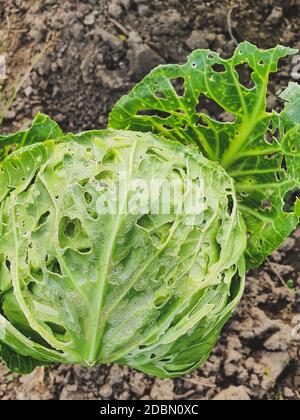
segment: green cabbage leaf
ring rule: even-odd
[[[243,293],[245,270],[243,253],[246,246],[245,226],[239,211],[232,180],[218,164],[209,161],[197,152],[181,145],[149,134],[110,130],[70,135],[22,147],[9,155],[0,163],[0,328],[1,356],[10,368],[18,372],[28,372],[39,364],[60,363],[78,363],[90,366],[100,363],[119,362],[160,377],[175,377],[191,371],[206,360],[216,342],[224,324],[232,314]],[[143,184],[138,194],[132,190],[128,181],[120,186],[119,210],[116,214],[103,211],[103,204],[110,208],[115,204],[111,195],[111,186],[119,183],[123,172],[132,180],[139,179],[150,185],[152,179],[174,182],[183,190],[184,202],[188,202],[199,183],[204,185],[203,204],[196,216],[186,210],[178,211],[184,203],[178,201],[175,194],[170,196],[170,213],[154,212],[144,195]],[[126,211],[126,203],[143,202],[142,210],[135,213]],[[161,202],[162,188],[154,191],[153,203]]]
[[[239,206],[247,227],[248,242],[246,256],[248,268],[258,267],[278,247],[296,227],[299,219],[299,200],[290,202],[299,184],[299,146],[300,142],[299,129],[299,86],[294,82],[281,98],[290,102],[282,114],[267,110],[267,100],[269,75],[277,71],[280,59],[296,53],[296,50],[280,46],[264,51],[247,42],[239,44],[232,58],[224,59],[219,54],[208,50],[197,50],[190,55],[186,64],[180,65],[162,65],[155,69],[127,95],[121,98],[110,114],[109,125],[113,128],[155,133],[198,149],[205,156],[212,161],[218,161],[235,182]],[[241,70],[243,66],[250,70],[249,80],[241,80]],[[216,109],[216,116],[208,115],[207,104]]]

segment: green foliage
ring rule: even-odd
[[[92,365],[117,361],[160,376],[177,376],[193,369],[206,360],[219,335],[220,330],[234,309],[242,294],[244,282],[243,252],[246,244],[245,227],[238,210],[232,180],[216,163],[209,162],[197,152],[151,135],[126,132],[103,131],[86,133],[23,147],[7,157],[0,165],[1,215],[0,219],[1,235],[0,251],[1,265],[0,290],[2,294],[2,317],[25,340],[28,354],[32,357],[35,343],[45,349],[51,348],[51,355],[39,354],[38,361],[45,358]],[[122,210],[116,214],[98,214],[98,203],[105,198],[110,203],[109,187],[124,169],[131,179],[141,179],[150,184],[152,179],[177,181],[183,189],[187,178],[192,181],[192,187],[183,193],[187,202],[200,180],[205,186],[205,205],[196,218],[187,213],[177,214],[176,196],[172,197],[171,214],[152,214],[148,203],[142,213],[132,214]],[[12,337],[7,335],[5,323],[0,339],[6,347],[11,344]],[[130,187],[122,192],[121,206],[132,199]],[[158,190],[153,202],[159,202],[162,192]]]
[[[300,87],[292,83],[281,96],[286,103],[283,112],[268,111],[266,107],[268,76],[277,70],[278,60],[296,52],[283,46],[263,52],[245,41],[238,47],[233,57],[226,60],[208,50],[195,51],[184,65],[160,66],[117,103],[110,116],[110,130],[64,135],[58,125],[43,115],[38,115],[29,130],[0,138],[0,357],[10,369],[18,373],[28,373],[37,366],[62,363],[91,365],[118,362],[161,377],[175,377],[190,372],[204,363],[216,342],[223,327],[234,311],[243,293],[246,268],[257,266],[294,230],[300,215],[300,202],[298,198],[300,154]],[[224,118],[231,116],[231,121],[221,121],[206,113],[208,99],[223,110]],[[201,185],[201,204],[197,214],[189,213],[187,205]],[[250,67],[252,88],[240,80],[238,69],[244,63]],[[165,213],[161,207],[166,184],[178,187],[169,195],[169,211]],[[131,181],[140,181],[137,189],[132,189]],[[159,180],[159,188],[153,188],[153,179]],[[128,210],[129,202],[136,211]],[[151,190],[151,202],[146,194]]]
[[[168,138],[196,148],[211,161],[219,161],[221,165],[234,180],[240,208],[247,226],[248,242],[246,255],[248,268],[259,266],[272,251],[276,249],[295,228],[299,220],[292,207],[286,206],[286,200],[298,186],[300,158],[297,152],[300,139],[299,125],[299,86],[294,83],[282,97],[290,102],[285,111],[285,118],[274,111],[268,113],[266,105],[268,82],[270,73],[276,72],[279,59],[295,53],[295,50],[279,46],[265,52],[247,42],[240,44],[231,58],[223,59],[216,53],[206,50],[198,50],[191,54],[186,64],[159,66],[127,95],[118,102],[111,113],[109,123],[111,128],[144,131],[150,131]],[[208,115],[206,109],[207,99],[218,105],[233,121],[220,121]],[[238,70],[241,65],[247,65],[251,72],[251,86],[247,86],[240,80]],[[181,82],[181,92],[177,87]]]

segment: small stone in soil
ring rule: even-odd
[[[192,50],[194,50],[198,48],[202,48],[204,49],[209,47],[209,45],[207,41],[203,38],[203,33],[200,31],[194,30],[186,41],[186,45]]]

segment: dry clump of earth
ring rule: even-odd
[[[6,96],[15,88],[19,88],[17,97],[6,113],[2,130],[7,132],[26,127],[38,111],[46,113],[60,124],[65,131],[82,131],[88,129],[105,127],[108,114],[114,103],[155,66],[162,63],[184,62],[191,51],[197,48],[211,48],[228,57],[234,49],[237,41],[248,40],[265,49],[279,43],[300,49],[300,0],[277,1],[273,0],[204,1],[154,0],[91,0],[83,2],[72,0],[60,2],[50,0],[38,1],[3,0],[0,5],[0,54],[7,58]],[[81,399],[126,400],[130,399],[155,400],[207,399],[223,400],[300,399],[300,377],[299,342],[295,338],[295,316],[300,314],[300,230],[297,230],[280,249],[273,254],[261,269],[253,271],[248,275],[245,295],[234,317],[226,327],[213,354],[202,369],[176,380],[156,379],[125,367],[115,365],[92,368],[59,366],[48,369],[40,368],[30,375],[22,377],[11,373],[0,363],[0,399],[57,399],[66,400]],[[281,71],[271,79],[268,103],[271,108],[280,106],[274,95],[291,80],[292,64],[284,61]]]

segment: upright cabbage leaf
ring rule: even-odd
[[[286,101],[286,105],[281,115],[283,119],[286,132],[283,141],[283,147],[285,158],[285,163],[290,175],[298,181],[298,187],[296,192],[299,197],[300,175],[300,86],[295,83],[290,83],[287,89],[280,95],[283,100]],[[300,206],[300,201],[297,199],[296,204],[299,214]]]
[[[40,365],[45,365],[59,360],[63,363],[64,359],[59,355],[47,350],[28,339],[18,332],[3,316],[0,309],[0,357],[11,371],[24,374],[29,373]],[[38,114],[29,129],[9,135],[0,135],[0,161],[16,150],[28,145],[45,141],[49,139],[54,139],[63,135],[62,131],[58,125],[47,116],[42,114]],[[8,267],[4,264],[3,255],[0,255],[0,308],[1,306],[1,295],[6,289],[10,287],[10,280],[8,280]],[[7,186],[1,185],[5,190]],[[13,171],[13,166],[10,171]]]
[[[190,148],[147,134],[129,132],[101,131],[66,137],[24,147],[7,156],[0,164],[0,329],[1,357],[18,371],[28,371],[39,363],[63,362],[87,364],[119,362],[158,376],[173,377],[189,372],[204,362],[209,355],[224,324],[233,312],[243,292],[245,271],[243,254],[246,244],[245,226],[238,209],[232,180],[217,163],[211,162]],[[179,200],[176,194],[170,194],[170,212],[154,211],[152,204],[160,203],[164,188],[152,188],[152,202],[146,200],[145,187],[153,180],[176,182],[185,200]],[[197,214],[179,210],[184,203],[189,202],[199,184],[204,187],[201,205]],[[117,201],[118,212],[106,211],[116,204],[111,193],[113,185],[119,185],[121,194]],[[143,203],[142,211],[127,211],[126,203],[137,203]],[[131,188],[130,180],[143,181],[136,190]],[[121,183],[124,172],[127,179],[125,184]],[[16,353],[22,357],[15,359]]]
[[[43,114],[38,114],[35,118],[30,128],[24,131],[21,131],[14,134],[8,135],[0,135],[0,161],[4,159],[7,156],[13,151],[22,147],[32,144],[42,142],[49,139],[55,139],[62,136],[63,133],[59,126],[47,116]]]
[[[284,164],[288,153],[290,162],[295,161],[299,167],[299,155],[296,150],[299,136],[294,136],[291,130],[300,130],[285,124],[287,119],[274,111],[268,113],[266,105],[268,82],[270,73],[276,72],[279,59],[294,54],[295,50],[280,46],[266,51],[261,50],[247,42],[242,42],[230,59],[222,59],[219,54],[206,50],[198,50],[192,53],[185,65],[164,65],[157,68],[116,104],[110,116],[109,124],[112,128],[152,132],[197,148],[210,160],[219,161],[221,165],[234,180],[240,209],[246,222],[248,238],[247,255],[247,264],[248,268],[260,265],[270,253],[278,247],[298,224],[298,212],[289,204],[289,200],[299,183],[295,171],[296,166]],[[225,119],[230,115],[231,122],[218,120],[208,115],[206,109],[208,100],[223,110]],[[239,67],[247,64],[251,71],[251,86],[245,85],[239,76]],[[291,96],[292,86],[288,95],[292,103],[288,109],[296,111],[295,95]],[[288,128],[289,149],[284,146],[287,142],[286,133]]]

